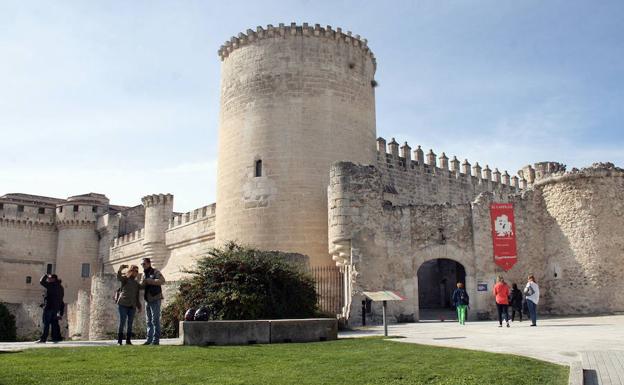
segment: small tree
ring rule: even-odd
[[[15,317],[11,314],[6,306],[2,303],[0,303],[0,341],[7,342],[11,342],[16,341],[16,328]]]
[[[174,299],[163,311],[163,330],[165,335],[177,335],[177,320],[181,320],[186,309],[206,306],[212,320],[272,319],[295,318],[308,318],[317,315],[316,296],[313,279],[294,265],[285,261],[286,253],[274,251],[263,251],[230,243],[222,248],[214,248],[204,257],[199,260],[195,269],[187,272],[192,276],[181,283],[179,290]]]

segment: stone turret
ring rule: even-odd
[[[535,180],[537,181],[548,177],[555,174],[562,173],[566,172],[566,167],[563,163],[548,161],[546,162],[539,162],[534,164],[535,174]]]
[[[156,194],[143,197],[142,202],[145,208],[145,222],[143,246],[145,251],[144,256],[151,259],[153,266],[159,269],[163,268],[168,257],[165,242],[165,232],[167,229],[173,213],[173,195],[169,194]]]

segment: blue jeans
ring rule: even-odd
[[[533,302],[531,300],[527,299],[526,301],[528,308],[530,316],[531,321],[533,325],[536,325],[537,311],[537,305]]]
[[[136,309],[135,307],[129,307],[121,305],[118,305],[119,318],[118,335],[118,339],[121,341],[124,331],[124,327],[127,320],[127,334],[126,339],[130,340],[132,336],[133,320],[135,315]]]
[[[147,342],[152,343],[159,343],[161,331],[160,319],[161,313],[161,300],[153,300],[155,301],[146,302],[146,313],[147,335]]]

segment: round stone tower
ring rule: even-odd
[[[145,253],[144,256],[150,258],[153,266],[160,270],[164,268],[168,255],[165,243],[165,231],[167,230],[169,221],[173,214],[173,195],[169,194],[154,194],[142,198],[142,202],[145,208],[145,220],[144,239],[143,244]]]
[[[545,305],[551,304],[550,312],[557,314],[589,314],[624,311],[624,284],[622,284],[624,239],[621,232],[624,227],[624,171],[609,163],[597,163],[591,167],[538,180],[534,186],[541,191],[547,215],[545,219],[546,255],[546,265],[535,272],[546,286],[544,291]]]
[[[91,276],[99,270],[100,266],[98,259],[99,238],[96,229],[97,216],[102,214],[107,208],[109,201],[104,195],[92,193],[70,197],[67,201],[56,206],[56,225],[58,229],[58,235],[56,267],[56,272],[63,283],[65,290],[64,303],[71,303],[76,300],[79,289],[90,290]]]
[[[234,240],[260,248],[304,253],[310,257],[312,266],[333,264],[328,254],[327,237],[327,193],[330,165],[336,161],[350,161],[371,164],[375,159],[375,128],[374,75],[377,63],[364,38],[336,28],[304,25],[260,27],[232,38],[218,51],[222,64],[221,102],[217,188],[216,244]]]

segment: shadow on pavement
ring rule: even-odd
[[[583,384],[586,385],[599,385],[599,381],[598,378],[597,373],[595,370],[591,369],[583,369]]]

